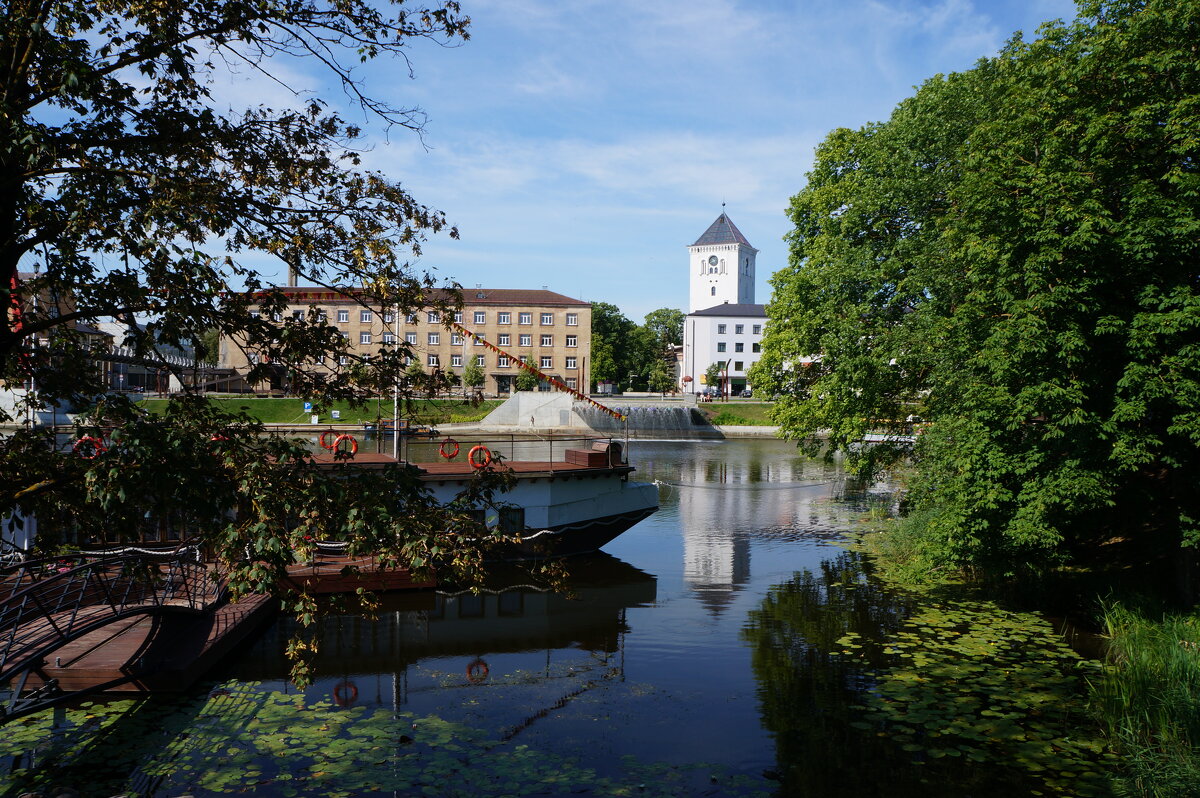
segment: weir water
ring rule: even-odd
[[[626,416],[630,436],[636,438],[653,438],[720,439],[724,437],[697,409],[685,406],[633,405],[622,406],[609,404],[613,410]],[[599,409],[582,402],[575,402],[573,411],[590,429],[615,435],[625,432],[626,422],[621,422]]]

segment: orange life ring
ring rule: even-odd
[[[461,449],[458,443],[455,439],[447,437],[441,443],[439,450],[440,456],[447,460],[455,458]],[[448,453],[447,448],[452,445],[454,449]]]
[[[329,449],[336,454],[339,450],[342,440],[348,440],[350,444],[349,456],[352,457],[356,455],[359,447],[357,441],[352,435],[346,434],[341,434],[334,440],[333,444]]]
[[[487,467],[492,461],[492,455],[489,449],[485,446],[481,445],[477,445],[470,450],[468,456],[468,460],[472,467],[478,470]],[[482,452],[483,462],[477,462],[476,457],[476,452]]]
[[[94,436],[84,435],[79,438],[73,445],[73,452],[77,454],[84,459],[93,459],[106,451],[107,448],[102,439]],[[90,445],[89,453],[80,452],[81,447],[85,444]]]
[[[469,681],[473,683],[479,683],[487,680],[489,673],[489,669],[487,663],[481,658],[477,657],[475,660],[468,664],[466,671],[466,675]]]
[[[335,447],[338,434],[335,430],[329,429],[321,433],[319,442],[323,449],[331,450]],[[328,436],[334,436],[333,442],[330,442]]]
[[[334,701],[338,706],[346,706],[355,702],[358,695],[357,687],[353,683],[348,680],[344,680],[334,687],[333,693]]]

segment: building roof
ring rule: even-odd
[[[573,306],[590,307],[591,303],[587,301],[568,297],[552,291],[539,289],[512,289],[462,288],[461,292],[464,306],[487,305],[512,306]],[[354,301],[351,297],[334,292],[322,286],[280,286],[281,290],[287,295],[300,301],[321,302]],[[448,292],[443,289],[434,289],[428,297],[431,302],[446,300]]]
[[[723,303],[712,307],[692,312],[688,316],[699,316],[712,317],[716,316],[727,317],[731,316],[748,317],[766,317],[764,304],[734,303]]]
[[[723,211],[719,216],[708,228],[692,246],[723,244],[741,244],[753,248],[746,238]]]

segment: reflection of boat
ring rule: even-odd
[[[483,467],[510,471],[516,483],[498,496],[497,508],[481,508],[484,522],[508,532],[520,532],[523,542],[494,552],[494,559],[522,559],[573,555],[596,551],[658,508],[658,491],[654,485],[628,481],[635,469],[628,463],[621,443],[608,438],[555,438],[525,439],[512,437],[457,441],[449,438],[430,441],[404,439],[403,452],[398,459],[418,471],[419,477],[436,499],[447,503],[456,498],[466,483]],[[380,468],[398,461],[385,453],[356,453],[352,461],[359,468]],[[333,463],[333,454],[321,452],[314,455],[317,461]]]
[[[423,658],[524,652],[533,650],[574,648],[603,652],[616,652],[623,631],[625,608],[648,605],[656,600],[656,578],[610,555],[599,553],[574,558],[569,565],[568,596],[528,585],[529,575],[514,569],[506,573],[493,571],[483,592],[429,591],[384,594],[373,616],[332,614],[320,616],[315,631],[319,644],[315,664],[319,672],[347,674],[395,673]],[[241,679],[286,679],[290,665],[284,654],[286,643],[298,630],[296,619],[283,615],[242,659],[234,674]]]

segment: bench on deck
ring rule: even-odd
[[[622,463],[622,444],[617,442],[594,441],[590,449],[566,449],[565,454],[566,462],[576,465],[598,468],[603,467],[614,467]]]

